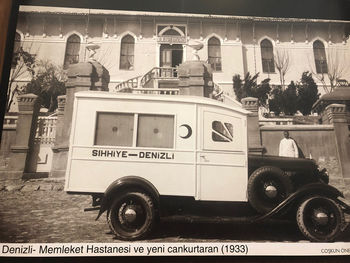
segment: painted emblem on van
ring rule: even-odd
[[[190,137],[191,137],[192,133],[192,129],[189,125],[185,124],[184,124],[180,126],[180,130],[179,131],[180,135],[179,136],[184,139],[186,139]]]

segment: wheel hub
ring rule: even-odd
[[[130,223],[135,221],[137,216],[137,213],[133,207],[128,206],[125,210],[124,213],[124,217],[126,221]]]
[[[265,194],[270,198],[275,198],[277,196],[277,192],[278,192],[276,187],[272,185],[269,185],[265,187]]]
[[[328,215],[322,211],[315,211],[314,214],[314,218],[316,222],[320,225],[327,225],[329,220]]]

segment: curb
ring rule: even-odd
[[[18,181],[6,181],[0,182],[0,192],[17,192],[15,191],[22,192],[44,191],[63,191],[64,189],[64,179],[30,179],[32,180],[22,181],[24,180]]]

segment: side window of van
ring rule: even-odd
[[[134,119],[134,114],[119,113],[115,113],[97,112],[97,118],[95,136],[95,145],[123,146],[132,146],[133,139]]]
[[[94,146],[95,145],[139,147],[169,148],[173,148],[174,144],[174,115],[137,114],[131,113],[120,113],[98,112],[97,115]],[[135,141],[133,137],[135,128],[134,125],[137,126],[137,137]],[[136,142],[136,146],[132,144]]]
[[[212,140],[216,142],[232,142],[233,140],[233,125],[230,123],[223,122],[219,121],[213,121],[212,124]]]
[[[173,148],[174,140],[174,116],[168,115],[159,115],[143,114],[139,114],[138,117],[137,145],[139,147],[144,147],[167,148]]]

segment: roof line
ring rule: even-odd
[[[218,19],[237,20],[255,22],[253,21],[264,22],[295,22],[318,23],[350,23],[350,21],[338,20],[317,19],[299,18],[284,18],[268,17],[246,16],[221,15],[207,14],[179,13],[164,12],[144,11],[109,10],[99,9],[75,8],[55,7],[41,6],[33,6],[21,5],[18,11],[25,13],[50,14],[93,15],[123,15],[150,16],[173,17],[178,17],[210,19]]]
[[[178,103],[201,104],[215,106],[228,109],[245,114],[250,112],[238,106],[238,105],[234,106],[220,102],[216,100],[205,97],[198,96],[176,95],[161,95],[161,96],[146,94],[120,93],[116,93],[101,91],[89,91],[82,91],[75,93],[75,97],[85,98],[88,97],[98,98],[105,99],[112,99],[119,98],[140,100],[155,101],[161,101]]]

